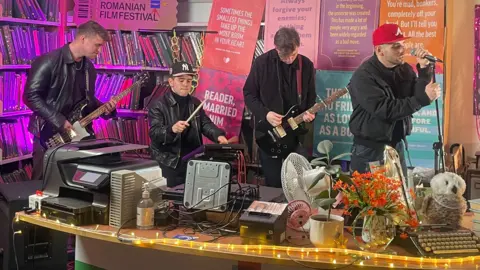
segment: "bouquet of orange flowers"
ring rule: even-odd
[[[361,174],[354,172],[348,181],[337,180],[333,189],[342,193],[344,206],[344,215],[351,215],[351,211],[356,208],[359,208],[364,216],[366,215],[371,216],[376,215],[380,216],[389,215],[402,216],[406,224],[412,227],[419,226],[414,211],[407,211],[406,207],[402,199],[401,188],[402,183],[398,180],[386,177],[383,170],[378,170],[374,173],[365,173]],[[415,195],[413,191],[410,191],[412,198]]]

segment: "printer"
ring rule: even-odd
[[[44,169],[43,194],[49,197],[41,199],[41,212],[44,217],[72,225],[86,225],[97,224],[108,225],[109,221],[110,179],[115,172],[127,170],[140,174],[161,174],[161,169],[155,160],[136,158],[126,158],[120,154],[127,151],[135,151],[149,147],[144,145],[129,144],[120,141],[108,140],[90,140],[65,144],[61,146],[48,149],[44,156]]]

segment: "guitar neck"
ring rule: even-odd
[[[348,91],[345,87],[341,90],[337,91],[334,93],[329,97],[322,102],[317,103],[309,109],[307,111],[313,114],[314,114],[323,109],[327,106],[329,105],[341,96],[342,96],[348,92]],[[294,120],[296,124],[300,124],[304,121],[303,117],[306,112],[303,112],[294,118]]]
[[[89,124],[95,119],[107,111],[107,109],[106,104],[103,104],[103,105],[99,107],[91,113],[85,117],[80,120],[79,120],[81,127],[85,127]],[[120,100],[132,91],[136,87],[141,84],[141,81],[138,81],[134,83],[129,87],[121,92],[117,95],[111,98],[114,100],[118,102]]]

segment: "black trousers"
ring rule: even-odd
[[[350,167],[352,172],[357,171],[361,173],[369,172],[369,162],[382,161],[384,160],[384,147],[375,148],[371,148],[363,145],[357,144],[353,144],[352,149],[352,153]],[[402,141],[395,145],[395,148],[398,153],[404,177],[407,177],[407,167],[405,157],[404,146],[404,142]]]
[[[166,178],[167,182],[167,187],[174,187],[185,183],[186,174],[187,168],[187,162],[181,161],[179,161],[177,168],[172,168],[164,165],[160,163],[161,164],[159,164],[162,170],[162,176]]]
[[[281,180],[281,170],[284,159],[280,158],[274,158],[266,154],[263,150],[259,149],[259,156],[262,169],[265,179],[265,185],[269,187],[273,187],[280,188],[282,187]],[[308,159],[308,153],[304,147],[300,143],[294,152],[299,154]]]
[[[33,165],[32,172],[32,180],[43,180],[43,166],[44,162],[43,161],[44,155],[46,151],[41,145],[38,139],[38,138],[35,137],[33,143],[32,161]]]

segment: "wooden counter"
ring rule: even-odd
[[[237,236],[223,237],[216,240],[211,236],[196,233],[194,236],[199,238],[192,241],[188,241],[173,239],[172,237],[178,234],[186,234],[182,229],[177,229],[163,233],[160,229],[144,231],[133,229],[122,229],[120,235],[123,241],[117,239],[117,228],[101,225],[78,227],[57,222],[41,217],[37,214],[29,215],[19,212],[17,216],[17,221],[21,221],[86,238],[103,242],[113,243],[118,246],[131,246],[145,248],[153,250],[234,261],[238,262],[238,269],[268,269],[258,265],[284,265],[295,266],[291,269],[299,269],[303,266],[313,268],[332,268],[352,269],[360,267],[419,269],[478,269],[480,262],[480,256],[449,259],[434,259],[404,256],[401,248],[390,246],[398,255],[377,254],[357,250],[352,239],[348,240],[347,249],[319,249],[312,246],[308,240],[301,240],[301,233],[291,234],[292,239],[287,243],[291,246],[258,246],[241,244],[241,238]],[[467,214],[464,220],[465,227],[471,227],[471,215]]]

